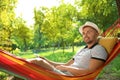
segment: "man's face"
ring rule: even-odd
[[[83,28],[83,39],[85,43],[89,44],[95,41],[96,41],[96,40],[98,36],[99,35],[97,31],[91,27],[87,26]]]

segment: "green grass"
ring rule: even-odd
[[[6,78],[6,76],[8,76],[6,73],[2,72],[0,72],[0,80],[5,80]]]
[[[104,68],[99,75],[97,80],[119,80],[120,78],[120,65],[119,67],[120,61],[120,55],[117,56],[117,57]]]
[[[52,49],[48,50],[44,50],[44,52],[42,49],[42,51],[38,53],[34,53],[30,51],[24,52],[22,52],[16,55],[19,56],[23,58],[32,58],[37,57],[34,55],[37,55],[48,58],[49,59],[57,61],[54,59],[54,56],[57,57],[55,56],[62,57],[59,61],[63,60],[61,59],[65,57],[66,59],[67,57],[66,56],[70,57],[69,56],[70,54],[70,56],[75,54],[78,49],[79,51],[80,47],[75,47],[75,53],[74,51],[73,53],[71,48],[67,49],[64,50],[64,54],[62,49],[58,49],[54,50],[54,54]]]
[[[38,53],[37,54],[37,55],[45,57],[50,60],[57,62],[66,62],[71,59],[74,55],[80,48],[81,47],[75,47],[75,52],[71,52],[73,51],[70,49],[66,49],[64,53],[63,53],[62,49],[56,49],[53,54],[53,50],[49,49],[51,50],[45,50]],[[99,75],[98,74],[97,80],[119,80],[120,76],[119,73],[120,75],[120,65],[119,67],[120,61],[120,55],[118,55],[112,62],[103,69]],[[28,50],[30,51],[22,52],[18,52],[20,53],[15,55],[22,57],[23,58],[34,58],[35,56],[35,55],[32,51]],[[2,76],[3,79],[6,75],[5,73],[1,72],[0,73],[0,80]]]

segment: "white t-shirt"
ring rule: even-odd
[[[76,53],[76,55],[72,58],[74,59],[74,63],[69,66],[71,66],[77,68],[88,68],[91,57],[92,58],[104,61],[106,61],[108,54],[105,49],[105,48],[100,45],[96,43],[95,45],[94,45],[90,48],[88,48],[86,47]],[[55,67],[54,72],[65,75],[73,76],[70,72],[66,71],[67,72],[63,72],[59,70],[58,71]]]
[[[105,49],[105,48],[98,44],[93,45],[91,48],[88,48],[86,47],[76,53],[76,55],[72,58],[74,59],[74,63],[70,65],[73,67],[82,68],[88,68],[91,57],[92,58],[104,61],[106,61],[108,55]]]

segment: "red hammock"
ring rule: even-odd
[[[109,54],[110,54],[109,57],[103,66],[96,70],[96,71],[89,74],[78,76],[68,76],[56,74],[52,72],[51,72],[39,67],[38,66],[28,62],[19,58],[18,58],[15,56],[5,51],[1,50],[0,51],[0,70],[10,73],[24,79],[29,80],[94,80],[103,68],[115,58],[118,54],[119,52],[120,54],[120,41],[118,41],[112,50]],[[104,35],[106,36],[107,34],[105,33]],[[120,22],[120,19],[117,20]],[[118,22],[117,26],[119,24]],[[116,27],[116,26],[117,25],[113,26]]]

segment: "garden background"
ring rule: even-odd
[[[43,6],[38,8],[34,8],[33,12],[34,12],[34,23],[33,25],[29,25],[25,24],[28,23],[21,17],[23,16],[16,17],[15,10],[18,0],[1,0],[0,3],[0,49],[8,51],[13,54],[14,54],[23,58],[32,58],[36,56],[36,55],[43,56],[51,60],[58,62],[66,62],[71,58],[72,58],[75,53],[81,48],[85,45],[82,39],[82,35],[78,32],[79,27],[87,21],[91,21],[97,24],[101,30],[101,34],[103,32],[115,22],[118,18],[119,17],[117,5],[115,0],[74,0],[74,3],[65,3],[64,0],[59,0],[60,5],[58,6],[54,6],[50,8]],[[119,80],[120,78],[120,66],[117,64],[120,64],[120,56],[117,57],[117,58],[106,67],[104,69],[100,74],[98,77],[98,80]],[[0,80],[6,80],[7,74],[3,72],[0,72]]]

